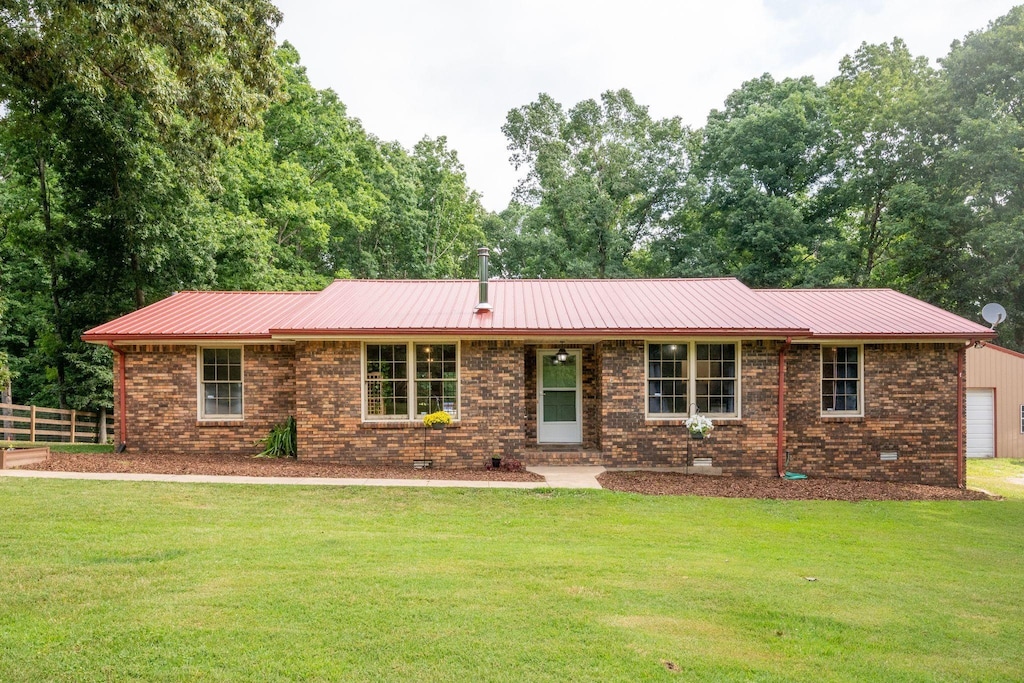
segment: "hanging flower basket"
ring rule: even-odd
[[[423,418],[423,422],[426,427],[437,429],[443,429],[451,425],[452,419],[448,413],[442,410],[427,415]]]
[[[685,423],[691,438],[698,439],[704,439],[714,428],[713,421],[709,417],[699,414],[695,414],[687,419]]]

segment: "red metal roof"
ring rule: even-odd
[[[492,280],[489,284],[491,312],[476,313],[478,282],[474,280],[337,280],[321,292],[182,292],[86,332],[82,339],[89,341],[237,338],[287,338],[299,336],[422,334],[462,336],[554,336],[563,337],[684,334],[710,336],[770,336],[854,338],[953,338],[988,339],[994,335],[988,328],[892,290],[751,290],[734,278],[615,280]]]
[[[336,280],[305,307],[272,329],[275,335],[411,333],[522,334],[584,335],[597,333],[614,334],[628,332],[722,334],[807,334],[807,327],[795,317],[759,297],[735,278],[710,278],[704,279],[612,280],[492,280],[489,284],[489,298],[493,312],[475,314],[479,283],[474,280],[412,280],[402,281]]]
[[[995,335],[990,329],[932,305],[890,289],[791,289],[787,290],[756,290],[756,295],[799,317],[809,327],[815,337],[854,338],[962,338],[977,339],[990,338]]]
[[[188,291],[179,293],[92,329],[83,334],[84,341],[109,341],[121,339],[239,338],[269,338],[271,327],[314,298],[318,292],[256,292]]]

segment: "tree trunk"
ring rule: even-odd
[[[859,286],[866,286],[870,281],[873,270],[876,264],[877,253],[881,240],[879,234],[879,224],[882,207],[882,203],[880,199],[875,204],[873,211],[871,211],[868,223],[868,251],[864,274]]]
[[[55,252],[57,240],[53,230],[51,209],[48,192],[48,185],[46,177],[47,165],[46,160],[41,151],[37,150],[36,164],[39,182],[41,207],[44,230],[47,238],[45,260],[50,272],[51,299],[54,312],[54,331],[58,342],[54,357],[56,369],[59,408],[66,409],[66,365],[64,355],[64,348],[65,340],[63,335],[62,308],[59,296],[59,277],[57,271],[57,261]]]
[[[138,255],[132,252],[131,259],[131,264],[133,276],[134,291],[134,295],[136,310],[145,306],[145,295],[141,285],[141,270]]]

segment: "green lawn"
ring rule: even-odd
[[[14,447],[23,448],[49,446],[52,452],[79,453],[98,453],[113,452],[113,444],[68,443],[50,442],[36,442],[18,441],[14,442],[0,441],[0,448]]]
[[[1002,459],[971,459],[967,461],[968,487],[983,490],[1012,499],[1024,499],[1024,484],[1010,484],[1006,479],[1019,479],[1024,480],[1024,460]]]
[[[0,681],[87,680],[508,680],[918,680],[1019,680],[1024,667],[1024,501],[929,503],[849,503],[643,497],[609,492],[236,486],[0,479],[0,577]]]

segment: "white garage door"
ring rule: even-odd
[[[993,457],[995,453],[994,434],[994,389],[967,389],[967,440],[966,453],[967,457]]]

